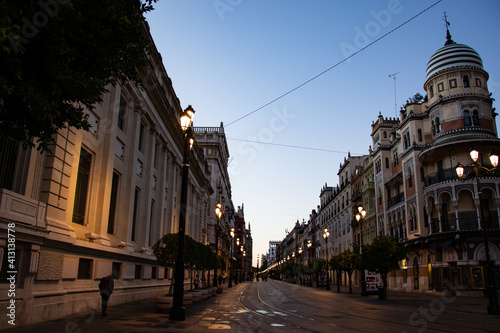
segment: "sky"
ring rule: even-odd
[[[268,250],[270,240],[283,240],[286,229],[292,230],[296,221],[307,221],[312,210],[318,207],[320,190],[326,183],[330,186],[337,186],[339,166],[347,156],[367,154],[371,143],[371,126],[380,112],[385,117],[396,117],[400,107],[418,91],[424,96],[425,70],[430,56],[445,43],[444,11],[450,24],[449,30],[454,41],[474,48],[482,58],[484,69],[491,75],[488,84],[493,98],[500,98],[500,19],[500,0],[383,0],[379,1],[293,0],[159,0],[154,11],[146,15],[153,38],[182,107],[192,105],[196,112],[193,126],[219,126],[223,121],[230,154],[229,170],[234,208],[244,204],[245,220],[251,227],[253,239],[253,262]]]

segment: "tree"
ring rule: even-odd
[[[361,259],[359,254],[351,252],[351,250],[347,249],[338,255],[337,262],[339,269],[347,273],[348,277],[349,287],[349,294],[352,294],[352,275],[353,271],[361,266]]]
[[[330,268],[336,272],[336,280],[337,292],[340,292],[340,286],[341,274],[342,270],[341,259],[340,255],[334,255],[336,256],[332,256],[332,257],[329,264]]]
[[[418,104],[416,103],[421,103],[424,99],[424,98],[421,94],[417,92],[414,96],[409,98],[409,102],[411,103]]]
[[[390,271],[400,268],[399,262],[405,258],[407,253],[407,250],[403,243],[398,242],[397,239],[391,236],[378,236],[372,240],[372,244],[366,244],[363,246],[362,259],[364,268],[381,274],[383,285],[383,294],[382,299],[387,299],[387,276]]]
[[[0,3],[1,18],[0,23],[0,114],[0,132],[4,136],[22,142],[24,146],[35,146],[34,139],[38,144],[38,149],[46,150],[59,129],[69,127],[88,130],[90,126],[87,120],[86,109],[92,110],[95,104],[100,102],[109,85],[118,82],[133,81],[140,84],[140,71],[146,68],[148,47],[151,41],[146,33],[144,13],[151,11],[154,0],[108,0],[104,2],[96,0],[5,0]]]

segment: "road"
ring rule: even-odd
[[[443,296],[398,293],[397,295],[389,294],[389,300],[381,301],[375,296],[362,297],[358,294],[337,293],[329,291],[276,281],[246,283],[244,289],[228,293],[221,298],[216,311],[226,314],[233,330],[243,332],[411,332],[499,332],[500,317],[486,315],[486,299],[458,298],[451,295]]]
[[[486,314],[487,298],[456,297],[451,295],[430,295],[389,291],[389,300],[382,301],[376,296],[361,297],[359,289],[355,288],[353,294],[348,294],[347,287],[343,286],[340,293],[278,281],[267,280],[241,283],[230,288],[224,287],[223,293],[187,307],[185,321],[170,321],[167,314],[156,312],[154,298],[131,303],[113,305],[112,300],[106,317],[100,316],[100,308],[74,314],[58,320],[10,329],[6,332],[19,333],[43,332],[48,333],[109,333],[113,332],[128,333],[146,332],[151,333],[176,332],[288,332],[409,332],[500,332],[500,316],[491,316]]]

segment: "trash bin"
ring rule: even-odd
[[[378,294],[379,300],[384,300],[384,288],[382,287],[378,287]]]

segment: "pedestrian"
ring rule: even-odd
[[[198,274],[197,274],[194,279],[194,288],[197,289],[198,289],[199,285],[198,287]]]
[[[113,276],[109,275],[102,278],[99,284],[99,288],[102,301],[102,316],[107,316],[107,307],[109,299],[113,291],[114,287],[114,283]]]

